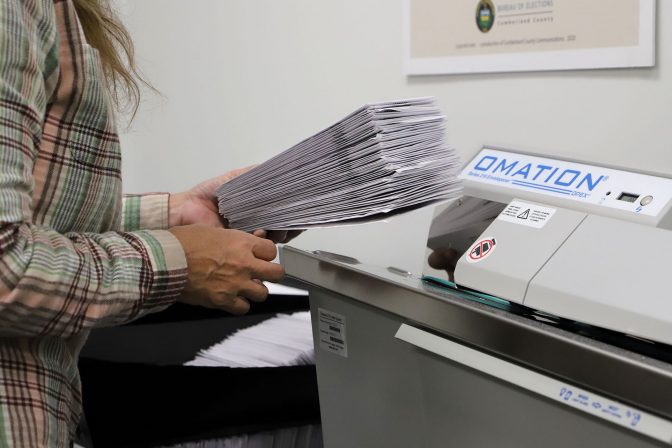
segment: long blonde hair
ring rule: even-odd
[[[111,7],[108,0],[73,0],[79,18],[86,38],[89,44],[98,50],[109,90],[118,110],[130,110],[134,116],[137,110],[140,98],[140,91],[139,82],[151,87],[141,76],[135,63],[135,56],[133,42],[128,32]]]

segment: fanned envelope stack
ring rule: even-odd
[[[314,364],[314,353],[310,312],[305,311],[287,315],[279,315],[253,326],[238,331],[221,342],[199,352],[195,359],[184,364],[189,366],[244,367],[275,367]]]
[[[221,186],[217,191],[220,215],[227,219],[231,228],[249,231],[260,229],[296,229],[379,220],[390,215],[461,195],[461,184],[458,178],[460,163],[454,149],[445,143],[445,118],[432,98],[421,98],[372,104],[362,107],[338,122]]]

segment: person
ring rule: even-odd
[[[81,415],[81,393],[77,365],[78,354],[91,328],[121,324],[167,307],[177,300],[241,314],[254,302],[265,300],[268,292],[262,281],[279,281],[283,275],[282,267],[271,262],[276,255],[275,242],[294,236],[285,234],[271,235],[261,230],[253,234],[227,229],[217,213],[214,189],[244,170],[235,170],[178,194],[121,195],[119,139],[115,127],[115,106],[126,91],[137,105],[138,87],[130,38],[103,0],[3,0],[0,4],[0,286],[0,445],[11,447],[69,447]]]

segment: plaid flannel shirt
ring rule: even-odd
[[[0,5],[0,447],[68,447],[81,414],[81,397],[76,358],[90,328],[124,323],[172,304],[186,282],[186,263],[181,246],[166,229],[168,217],[168,196],[164,194],[126,197],[122,202],[119,145],[97,51],[87,44],[71,0],[1,0]]]

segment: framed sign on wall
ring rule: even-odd
[[[404,57],[406,75],[419,75],[611,68],[636,67],[651,67],[655,65],[655,0],[404,0]]]

